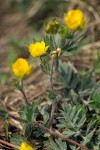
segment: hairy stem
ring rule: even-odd
[[[19,149],[19,147],[6,141],[0,139],[0,143],[8,146],[14,148]]]
[[[50,117],[50,126],[49,124],[51,130],[52,128],[53,121],[54,117],[55,107],[55,101],[54,103],[53,101],[52,106]],[[50,77],[51,85],[51,89],[53,92],[53,78],[54,64],[54,60],[52,60],[51,73],[51,79]]]
[[[39,128],[43,129],[45,132],[47,132],[53,135],[53,136],[63,139],[64,140],[73,144],[73,145],[75,145],[85,150],[93,150],[88,148],[89,148],[81,144],[80,144],[75,141],[74,141],[71,139],[67,137],[66,137],[60,133],[58,130],[53,130],[54,129],[46,128],[46,127],[44,127],[42,124],[37,122],[37,121],[33,122],[33,124],[36,124]],[[2,143],[2,144],[5,143],[6,144],[7,142],[5,143],[5,141],[2,140],[0,140],[0,143]],[[16,117],[17,120],[19,120],[19,118],[18,117]],[[22,120],[22,122],[25,120]],[[10,147],[11,145],[9,145]],[[11,116],[12,117],[12,116]],[[10,143],[9,143],[10,144]],[[13,145],[12,146],[13,146]]]
[[[56,102],[53,102],[51,111],[50,118],[50,130],[52,130],[52,127],[54,116],[55,111],[56,107]]]
[[[60,138],[68,142],[72,143],[72,144],[77,146],[85,150],[93,150],[91,149],[90,149],[87,147],[81,144],[77,143],[77,142],[72,140],[72,139],[66,137],[59,132],[60,131],[55,130],[55,131],[51,129],[49,129],[45,127],[41,124],[37,122],[36,121],[36,125],[41,128],[45,131],[48,132],[56,137]]]
[[[50,78],[51,86],[52,92],[53,90],[53,78],[54,66],[54,60],[52,60],[51,70],[51,74]]]
[[[59,61],[58,58],[58,54],[57,57],[54,62],[54,59],[52,62],[51,75],[51,84],[52,92],[54,90],[53,85],[53,74],[55,70],[55,74],[58,70]],[[52,127],[54,116],[55,111],[56,107],[56,102],[55,100],[52,104],[52,107],[50,117],[50,129],[52,129]],[[55,68],[54,69],[54,67],[55,67]]]
[[[21,93],[22,93],[26,104],[29,105],[29,103],[26,96],[25,92],[22,90]]]
[[[26,105],[29,105],[29,103],[25,93],[23,87],[23,80],[21,80],[21,88],[22,86],[21,90],[20,90],[24,98]]]

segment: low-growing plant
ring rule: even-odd
[[[65,62],[60,58],[63,56],[67,56],[71,54],[77,50],[78,46],[81,41],[86,35],[86,20],[84,15],[81,10],[71,10],[64,16],[65,22],[62,22],[54,18],[50,23],[46,22],[45,27],[46,35],[39,41],[33,40],[28,46],[30,53],[34,59],[38,57],[40,62],[41,69],[50,79],[51,87],[47,91],[47,99],[45,105],[41,105],[43,102],[41,97],[38,97],[34,102],[30,102],[25,94],[24,79],[31,73],[32,69],[32,65],[27,62],[24,58],[18,58],[12,65],[12,70],[15,77],[14,83],[18,90],[22,93],[24,98],[24,102],[21,107],[19,114],[19,118],[14,117],[19,120],[22,124],[23,129],[21,135],[15,135],[10,139],[13,144],[18,145],[20,150],[48,149],[49,150],[86,150],[100,150],[100,95],[99,91],[100,87],[93,76],[93,72],[90,70],[83,75],[79,72],[76,69],[70,62]],[[0,110],[0,115],[6,118],[10,116],[9,112],[5,109],[6,110]]]

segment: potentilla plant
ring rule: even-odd
[[[66,14],[64,16],[64,21],[60,21],[54,18],[50,23],[45,21],[45,27],[46,35],[39,41],[29,43],[28,47],[30,54],[34,59],[38,57],[42,71],[50,78],[51,87],[48,89],[47,94],[48,92],[47,103],[41,106],[42,102],[41,96],[33,102],[30,102],[27,98],[24,88],[24,78],[31,74],[32,70],[32,64],[29,64],[29,62],[23,58],[19,58],[12,64],[12,68],[13,74],[16,79],[15,86],[20,90],[23,95],[25,101],[20,110],[19,114],[20,118],[15,118],[21,121],[23,128],[22,135],[17,135],[10,140],[15,144],[19,142],[19,150],[33,150],[37,149],[59,150],[95,150],[100,150],[100,103],[99,86],[96,82],[92,75],[92,70],[88,71],[86,74],[82,75],[79,73],[77,71],[71,63],[62,61],[61,57],[71,54],[76,51],[79,46],[80,42],[86,35],[86,20],[84,15],[81,10],[71,10]],[[8,116],[9,118],[9,111]]]

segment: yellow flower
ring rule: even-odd
[[[32,70],[32,66],[28,64],[28,63],[25,59],[21,58],[18,58],[15,63],[12,64],[12,69],[15,76],[21,79],[21,78],[25,78],[24,77],[29,75],[30,74]]]
[[[36,44],[30,44],[29,46],[29,50],[30,54],[34,57],[39,57],[45,54],[48,49],[49,46],[45,46],[45,42],[43,41],[39,42],[34,43]]]
[[[22,143],[19,150],[35,150],[30,146],[32,145],[30,145],[26,142],[22,142]]]
[[[84,27],[85,21],[84,15],[82,11],[77,9],[78,10],[71,10],[68,12],[69,13],[65,15],[65,19],[66,25],[67,25],[69,29],[74,30],[78,29],[79,28],[83,29],[82,28]]]

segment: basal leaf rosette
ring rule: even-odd
[[[78,29],[78,28],[82,29],[84,27],[85,23],[85,18],[83,12],[81,10],[77,9],[78,10],[71,10],[66,14],[64,20],[65,18],[65,22],[67,26],[69,29],[74,31]]]
[[[49,46],[46,46],[45,42],[43,41],[39,42],[33,43],[29,45],[29,50],[30,54],[34,57],[39,57],[45,54],[46,54],[47,51]]]
[[[27,76],[31,73],[32,69],[32,65],[31,65],[27,62],[28,61],[22,58],[18,58],[15,62],[15,63],[12,64],[12,68],[13,72],[16,77],[21,79]]]
[[[19,150],[36,150],[33,148],[31,148],[33,147],[26,142],[22,142],[22,143]]]

